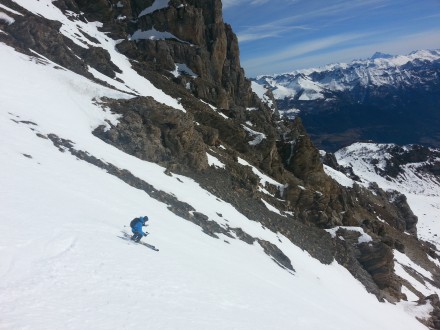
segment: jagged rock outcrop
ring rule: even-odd
[[[177,170],[183,166],[197,170],[207,169],[208,165],[206,152],[207,148],[200,133],[195,129],[194,118],[189,114],[181,112],[157,102],[152,98],[136,98],[128,100],[108,101],[107,105],[113,110],[124,115],[118,125],[109,130],[101,127],[95,130],[94,134],[111,144],[141,159],[152,161]]]
[[[318,150],[314,146],[302,124],[300,119],[296,118],[292,125],[289,126],[289,131],[284,134],[283,139],[279,144],[279,151],[284,163],[285,168],[291,172],[300,179],[305,180],[311,180],[317,173],[323,173],[323,167]]]
[[[220,0],[210,1],[189,0],[183,1],[170,0],[169,5],[163,8],[143,14],[143,10],[152,5],[154,1],[131,1],[126,0],[117,2],[99,1],[93,5],[85,1],[77,1],[79,8],[87,13],[91,19],[99,19],[108,23],[106,28],[125,39],[117,46],[120,51],[132,59],[142,61],[152,69],[172,77],[170,72],[176,70],[176,66],[183,64],[196,74],[198,78],[190,78],[184,75],[175,79],[181,84],[191,90],[194,95],[220,108],[231,109],[235,106],[245,107],[256,106],[258,102],[251,90],[249,81],[245,78],[243,70],[240,66],[238,41],[230,26],[223,22],[222,11],[222,4]],[[143,37],[144,31],[153,31],[158,37]],[[161,33],[166,33],[167,37],[160,37]]]
[[[395,192],[384,192],[376,186],[371,186],[369,190],[355,184],[353,188],[342,187],[324,173],[320,154],[309,138],[298,117],[289,127],[288,133],[283,134],[283,139],[278,142],[279,153],[287,172],[284,176],[288,183],[285,194],[285,198],[293,209],[301,215],[302,220],[307,221],[324,228],[328,228],[339,225],[360,226],[367,218],[374,222],[377,214],[387,220],[390,225],[401,231],[416,233],[417,218],[409,208],[404,196]],[[333,164],[336,169],[341,168],[333,158]]]
[[[281,266],[281,267],[294,271],[293,267],[289,258],[275,245],[267,241],[263,240],[259,239],[261,240],[258,240],[259,244],[263,247],[265,253],[271,256],[275,262]]]
[[[385,160],[386,164],[384,169],[380,169],[376,167],[376,171],[383,176],[388,176],[395,179],[404,172],[404,166],[411,164],[419,164],[417,171],[421,174],[427,174],[433,177],[440,175],[440,150],[419,145],[413,145],[402,147],[395,145],[390,145],[386,147],[386,151],[390,156]]]
[[[29,14],[15,17],[15,23],[4,27],[8,34],[1,34],[0,39],[6,43],[21,51],[30,55],[36,54],[29,51],[31,49],[35,52],[51,60],[61,66],[86,77],[92,80],[99,81],[88,71],[88,66],[111,78],[115,78],[115,73],[121,71],[111,60],[108,51],[99,46],[93,47],[82,47],[74,43],[71,39],[67,38],[60,33],[61,23],[48,20],[40,16]],[[78,10],[77,4],[73,1],[60,1],[56,4],[59,4],[66,10]],[[81,31],[82,37],[92,42],[97,41],[93,37],[89,35],[84,31]],[[17,6],[11,4],[12,9]],[[98,82],[105,84],[102,80]]]
[[[408,205],[406,196],[395,191],[393,192],[388,192],[389,195],[391,195],[389,199],[394,206],[395,204],[398,214],[396,214],[396,219],[402,219],[398,226],[400,230],[416,235],[417,233],[417,227],[416,227],[418,220],[417,216],[415,216],[413,212]]]
[[[359,182],[360,180],[359,176],[356,175],[351,167],[345,167],[338,164],[337,160],[334,154],[326,152],[322,157],[322,163],[340,172],[345,174],[348,177],[355,181]]]
[[[8,36],[2,34],[0,37],[7,43],[25,52],[29,52],[29,48],[37,52],[44,55],[58,64],[84,76],[89,77],[93,76],[87,71],[85,63],[73,53],[70,51],[69,47],[76,47],[58,32],[62,24],[55,21],[49,21],[38,16],[30,15],[28,16],[18,16],[13,24],[7,26]],[[6,38],[11,39],[6,41]]]
[[[429,304],[431,305],[433,309],[431,313],[430,312],[431,318],[428,320],[425,319],[419,320],[427,326],[433,329],[440,329],[440,302],[439,298],[437,294],[433,294],[426,297],[423,297],[418,300],[419,305],[424,305]]]
[[[394,268],[393,253],[389,246],[381,242],[374,242],[372,243],[363,243],[358,246],[360,253],[358,259],[363,266],[370,274],[380,289],[385,289],[390,292],[393,297],[400,298],[400,292],[401,286],[394,276]]]

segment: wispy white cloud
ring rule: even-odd
[[[387,0],[351,0],[353,1],[339,0],[328,2],[331,4],[313,3],[307,3],[295,0],[282,0],[285,2],[289,2],[297,7],[289,7],[290,9],[295,8],[294,15],[288,15],[283,17],[275,16],[275,19],[268,21],[257,27],[247,27],[237,32],[240,42],[244,42],[277,36],[282,33],[297,29],[309,29],[318,27],[318,23],[313,26],[307,25],[311,22],[319,22],[319,27],[322,28],[330,24],[336,24],[344,20],[352,19],[358,15],[362,15],[367,10],[374,10],[386,5]],[[223,2],[225,7],[231,7],[237,5],[263,4],[268,2],[268,0],[227,0]]]
[[[420,20],[418,21],[422,20],[431,19],[436,18],[434,19],[439,18],[440,18],[440,13],[435,14],[429,15],[427,16],[419,17],[413,20]]]
[[[273,38],[277,37],[282,36],[286,33],[293,30],[308,30],[311,29],[305,26],[298,26],[294,25],[288,26],[280,26],[269,24],[265,25],[257,26],[253,27],[249,27],[237,35],[239,42],[241,43],[263,39],[269,38]]]
[[[331,1],[327,3],[316,2],[308,3],[308,5],[302,4],[298,4],[297,12],[301,14],[287,16],[271,23],[286,24],[304,21],[311,22],[316,21],[325,17],[332,17],[332,21],[337,16],[339,20],[348,16],[352,17],[356,15],[364,15],[366,11],[375,10],[385,7],[389,0],[353,0],[351,1],[341,0]]]
[[[255,6],[262,5],[266,3],[269,3],[270,0],[224,0],[222,1],[223,5],[223,9],[227,9],[234,6],[242,5],[246,4],[247,5],[251,5]],[[283,2],[295,2],[298,0],[283,0]],[[277,1],[281,2],[280,0]]]
[[[269,0],[254,0],[250,2],[252,3],[250,4],[255,5],[259,5],[269,2]]]
[[[243,0],[224,0],[222,1],[223,7],[223,9],[227,9],[228,8],[239,4],[245,1]]]
[[[377,51],[398,55],[399,54],[406,54],[414,50],[429,49],[440,49],[440,28],[432,30],[416,33],[405,35],[406,36],[394,37],[393,39],[379,42],[372,42],[366,45],[359,47],[353,47],[352,49],[346,50],[352,55],[359,54],[350,58],[355,58],[361,56],[366,53],[372,54]]]
[[[436,4],[424,2],[416,3],[410,0],[334,0],[330,1],[280,0],[275,1],[261,0],[223,0],[231,19],[242,49],[242,64],[249,75],[290,71],[296,69],[367,57],[377,51],[381,51],[396,54],[404,54],[417,49],[440,48],[440,33],[435,29],[440,29],[436,19],[440,16],[440,3]],[[242,9],[246,14],[239,15]],[[422,32],[431,29],[432,31]]]
[[[259,67],[264,63],[265,64],[289,60],[302,56],[304,56],[310,53],[318,51],[322,51],[330,47],[334,47],[338,45],[362,38],[366,36],[366,34],[344,34],[304,42],[285,48],[284,50],[278,51],[269,55],[254,58],[246,61],[246,66],[250,68],[254,68]]]
[[[356,35],[349,35],[322,39],[317,41],[312,41],[300,44],[285,50],[281,53],[267,56],[258,57],[242,62],[248,76],[254,76],[262,73],[261,68],[269,67],[271,71],[265,71],[264,74],[270,74],[284,72],[288,72],[297,69],[321,66],[332,63],[341,62],[349,62],[354,59],[366,58],[368,55],[372,55],[377,51],[388,53],[396,55],[401,54],[407,54],[415,50],[424,49],[440,49],[440,29],[416,33],[379,42],[371,41],[361,46],[357,45],[353,45],[348,41],[356,39]],[[328,45],[341,45],[337,50],[328,50]]]

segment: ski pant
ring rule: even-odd
[[[135,241],[139,241],[144,235],[138,232],[134,232],[134,234],[131,239]]]

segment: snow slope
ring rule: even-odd
[[[157,88],[146,79],[137,74],[126,57],[118,52],[115,47],[118,41],[109,38],[105,32],[99,31],[99,27],[101,27],[103,23],[95,22],[86,23],[81,20],[77,19],[76,14],[69,12],[70,18],[64,15],[57,7],[53,5],[51,0],[40,0],[36,2],[27,0],[13,0],[18,4],[33,13],[44,17],[48,19],[57,21],[61,23],[60,33],[81,47],[89,49],[89,45],[102,47],[109,52],[112,61],[123,73],[116,73],[116,77],[120,80],[112,79],[96,71],[89,68],[89,71],[98,78],[123,91],[137,95],[144,96],[151,96],[160,102],[180,110],[185,111],[178,101]],[[98,40],[100,44],[95,44],[83,35],[82,31]]]
[[[340,165],[352,167],[355,174],[359,176],[362,180],[364,185],[368,186],[370,182],[375,182],[384,190],[396,190],[405,195],[406,195],[408,203],[419,221],[417,225],[418,235],[421,239],[440,245],[440,237],[438,236],[440,232],[440,183],[435,177],[418,173],[417,168],[423,164],[419,163],[407,164],[403,167],[404,172],[394,179],[390,178],[386,178],[375,171],[375,166],[380,169],[384,169],[385,165],[385,160],[392,157],[387,150],[391,145],[367,143],[356,143],[348,147],[340,150],[334,154]],[[376,165],[373,164],[372,160],[376,160]]]
[[[70,72],[55,69],[51,64],[44,65],[0,43],[0,71],[8,78],[0,80],[1,106],[0,128],[3,136],[0,146],[2,154],[0,184],[2,206],[0,210],[0,316],[0,328],[11,329],[107,329],[111,328],[150,329],[286,329],[294,325],[298,329],[389,329],[397,325],[400,329],[424,329],[422,325],[393,305],[379,303],[339,264],[323,265],[279,235],[271,232],[240,214],[230,205],[217,199],[188,178],[179,177],[182,183],[164,174],[165,169],[125,154],[93,136],[90,132],[106,119],[116,121],[116,117],[92,101],[95,96],[121,97],[125,95],[100,86]],[[220,223],[242,228],[251,235],[276,243],[293,262],[294,274],[281,268],[265,255],[261,247],[230,238],[214,239],[202,233],[199,227],[180,218],[168,210],[166,205],[131,187],[100,169],[79,160],[67,152],[61,152],[48,140],[37,135],[54,133],[75,143],[75,148],[86,151],[104,161],[129,170],[162,190],[170,192]],[[131,218],[146,213],[151,219],[147,241],[158,246],[160,253],[120,239],[121,231]]]
[[[413,316],[419,309],[413,301],[404,306],[379,302],[339,264],[323,265],[279,234],[270,231],[240,213],[231,205],[204,190],[194,180],[174,174],[165,175],[165,168],[133,157],[103,142],[91,133],[98,126],[117,122],[118,116],[99,105],[100,97],[129,98],[128,91],[151,96],[178,109],[183,110],[177,102],[159,90],[151,88],[147,80],[137,75],[123,56],[114,50],[114,42],[98,31],[95,23],[71,22],[47,0],[35,2],[15,0],[21,5],[38,14],[62,22],[61,32],[73,38],[78,24],[108,49],[113,60],[123,71],[120,77],[128,87],[120,91],[104,87],[57,66],[36,54],[32,57],[21,54],[0,42],[0,130],[2,137],[0,144],[0,329],[215,329],[374,329],[426,329]],[[132,187],[103,170],[74,156],[64,148],[58,148],[47,137],[50,133],[71,141],[74,148],[87,153],[106,163],[128,171],[162,191],[172,194],[222,226],[241,228],[247,233],[275,244],[291,259],[294,271],[285,270],[268,257],[256,242],[252,245],[221,235],[219,240],[204,234],[199,227],[172,213],[167,204],[160,202],[141,190]],[[121,233],[132,218],[141,215],[148,215],[150,219],[148,242],[160,248],[159,253],[121,239]]]

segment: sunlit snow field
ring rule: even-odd
[[[239,213],[235,208],[207,192],[191,179],[176,175],[166,176],[164,168],[132,157],[96,138],[91,131],[108,120],[116,124],[118,117],[96,103],[99,97],[126,98],[131,96],[98,85],[69,71],[56,69],[52,63],[23,55],[0,43],[0,131],[2,136],[0,146],[0,329],[244,329],[402,329],[426,329],[404,310],[426,317],[429,310],[417,309],[415,303],[395,305],[379,302],[338,263],[323,265],[280,235],[270,231]],[[127,170],[161,190],[171,193],[220,224],[241,228],[249,234],[276,244],[291,260],[295,273],[279,267],[258,244],[251,245],[225,236],[215,239],[203,233],[201,228],[177,216],[168,210],[167,206],[100,169],[56,148],[50,140],[39,137],[52,133],[72,141],[75,149],[85,151],[105,162]],[[177,102],[162,92],[142,87],[145,79],[137,76],[124,59],[113,50],[112,57],[123,71],[121,76],[130,91],[136,90],[139,95],[151,95],[184,111]],[[159,252],[123,240],[119,237],[132,218],[141,215],[148,215],[150,219],[146,241],[157,246]],[[16,2],[50,18],[63,21],[62,31],[73,29],[76,23],[68,20],[47,0],[31,2],[21,0]],[[96,24],[91,24],[95,30],[87,30],[108,48],[115,46],[96,30]]]

